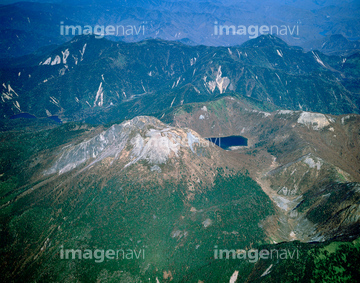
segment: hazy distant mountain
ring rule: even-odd
[[[360,51],[360,42],[358,39],[357,41],[353,40],[351,41],[347,39],[343,36],[338,34],[336,35],[327,36],[326,39],[315,41],[311,44],[313,46],[312,49],[321,51],[323,53],[330,55],[335,55],[348,56],[352,54],[356,53]]]
[[[138,29],[143,26],[144,32],[126,32],[117,30],[116,35],[108,37],[114,40],[133,41],[139,41],[148,38],[158,38],[166,40],[176,40],[187,39],[197,44],[220,46],[238,45],[260,34],[259,30],[261,26],[278,26],[271,30],[279,36],[289,44],[300,46],[309,50],[314,48],[313,42],[325,40],[325,36],[339,34],[349,39],[355,40],[360,38],[360,7],[356,1],[254,1],[249,2],[227,1],[156,1],[144,0],[140,1],[68,1],[45,3],[21,2],[0,7],[0,16],[2,23],[0,31],[1,41],[0,49],[2,57],[28,54],[45,45],[62,43],[71,39],[72,35],[60,35],[61,25],[68,26],[79,25],[83,29],[87,24],[93,28],[97,25],[129,26]],[[236,33],[242,24],[245,28],[245,32],[238,34],[220,35],[215,32],[216,26],[234,26]],[[342,46],[334,45],[323,51],[332,52],[344,51]]]

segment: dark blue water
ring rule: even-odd
[[[240,136],[230,136],[226,137],[208,138],[206,139],[208,140],[220,147],[226,150],[233,146],[247,146],[248,144],[248,139],[244,137]]]
[[[36,119],[37,117],[28,113],[20,113],[15,115],[14,115],[9,118],[12,119],[25,118],[28,119]]]
[[[61,119],[57,116],[52,116],[48,117],[48,118],[56,122],[57,123],[61,124],[62,123]]]

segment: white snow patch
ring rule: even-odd
[[[282,82],[278,74],[276,73],[275,73],[278,78],[280,82]]]
[[[215,92],[214,91],[216,88],[216,81],[209,81],[207,84],[207,86],[211,92]]]
[[[13,101],[14,106],[21,112],[20,106],[18,102],[19,101],[15,101],[14,103]]]
[[[181,77],[182,76],[180,76],[177,81],[175,87],[177,87],[180,81]]]
[[[1,95],[2,101],[5,102],[5,99],[10,100],[11,100],[16,96],[18,97],[19,95],[14,91],[10,85],[11,84],[5,85],[5,83],[2,84],[2,85],[5,89],[5,90]]]
[[[322,66],[326,68],[325,64],[324,64],[318,55],[313,51],[312,52],[314,56],[314,57],[318,63]]]
[[[229,283],[235,283],[238,277],[239,271],[235,271],[232,275],[230,279]]]
[[[271,271],[271,269],[273,265],[272,263],[265,271],[261,276],[262,277],[268,275]]]
[[[76,56],[72,55],[72,56],[74,60],[76,66],[78,63],[78,58]]]
[[[217,87],[221,93],[225,92],[227,88],[230,84],[230,79],[227,77],[222,77],[222,75],[221,66],[219,66],[218,70],[216,73],[216,77],[215,81],[212,81],[206,82],[206,76],[203,78],[205,82],[205,84],[211,92],[214,92],[215,88]]]
[[[50,102],[56,105],[57,106],[59,106],[59,101],[54,97],[50,97]]]
[[[59,71],[59,75],[62,76],[64,75],[67,69],[67,65],[65,65],[65,67],[60,70]]]
[[[176,98],[176,96],[175,96],[171,103],[170,107],[171,109]]]
[[[94,108],[97,104],[98,106],[103,106],[103,90],[102,83],[101,81],[95,98],[94,104]],[[97,103],[97,102],[100,97],[100,101]]]
[[[51,57],[48,57],[50,58],[46,59],[44,63],[41,64],[43,65],[50,65],[51,61]]]
[[[80,61],[84,60],[83,59],[83,55],[84,55],[87,44],[86,42],[83,47],[82,51],[79,51],[81,55]]]
[[[70,53],[68,49],[64,50],[66,51],[62,51],[63,59],[63,64],[66,64],[67,63],[67,59]]]
[[[191,58],[190,61],[190,65],[193,66],[196,62],[197,58],[195,57],[193,58]]]
[[[51,61],[51,65],[56,65],[61,63],[61,59],[60,56],[56,55],[56,56],[52,62]]]

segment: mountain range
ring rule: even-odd
[[[78,1],[54,1],[50,3],[24,2],[0,6],[0,14],[5,20],[0,32],[3,54],[0,61],[0,228],[1,282],[192,282],[201,283],[224,282],[356,282],[360,275],[360,59],[357,24],[358,3],[349,1],[264,1],[260,7],[255,3],[215,0],[199,1]],[[242,15],[246,25],[263,14],[264,23],[301,24],[304,32],[298,39],[264,35],[244,42],[207,36],[208,22],[236,23]],[[61,38],[51,29],[61,21],[72,24],[103,24],[126,23],[140,25],[144,20],[151,27],[145,37],[105,38],[98,34],[80,35]]]
[[[2,91],[0,105],[1,121],[3,122],[21,113],[27,113],[39,118],[58,116],[62,121],[83,121],[93,123],[107,123],[146,114],[162,115],[166,109],[188,103],[212,100],[221,96],[246,97],[268,104],[272,109],[302,110],[332,114],[359,113],[359,52],[347,57],[335,56],[327,56],[319,52],[304,52],[301,48],[289,46],[280,39],[270,35],[264,35],[235,47],[222,47],[188,46],[181,43],[158,40],[149,40],[137,43],[117,43],[91,36],[77,36],[71,41],[51,51],[46,51],[12,60],[3,60],[0,65],[1,85]]]
[[[177,107],[164,116],[167,125],[153,117],[141,116],[110,126],[93,126],[71,122],[48,129],[9,131],[1,133],[2,156],[1,239],[2,267],[7,271],[0,276],[7,282],[75,281],[99,282],[189,282],[226,282],[230,280],[264,282],[285,282],[293,272],[303,282],[350,274],[350,279],[357,277],[356,268],[351,273],[346,264],[358,265],[359,233],[359,172],[359,130],[360,116],[355,114],[338,116],[299,111],[279,110],[272,112],[263,111],[260,104],[227,96],[211,102],[189,104]],[[228,249],[266,249],[301,253],[295,258],[252,261],[238,260],[216,260],[216,247]],[[64,250],[89,251],[93,246],[99,249],[125,249],[137,252],[146,252],[143,258],[113,260],[96,257],[96,261],[60,256]],[[248,146],[226,151],[204,139],[210,136],[220,137],[239,133],[248,139]],[[328,271],[328,265],[344,269],[340,274]],[[334,257],[327,257],[325,251],[333,249]],[[313,266],[310,272],[303,270],[304,265]],[[342,262],[337,259],[345,256],[348,261]]]
[[[358,21],[360,8],[358,1],[289,1],[285,0],[269,1],[227,1],[219,0],[195,1],[163,1],[145,0],[143,1],[41,1],[21,2],[0,6],[1,25],[0,32],[1,43],[0,48],[1,57],[16,57],[32,53],[43,47],[53,44],[57,45],[70,40],[75,34],[67,34],[61,33],[61,26],[104,26],[120,26],[136,28],[144,27],[144,32],[122,32],[108,36],[111,40],[132,42],[152,38],[174,41],[176,40],[196,45],[227,46],[239,45],[254,37],[259,35],[260,26],[277,26],[271,31],[291,45],[300,46],[308,51],[317,49],[330,54],[335,52],[339,55],[347,55],[354,50],[359,50],[360,28]],[[246,29],[245,34],[235,35],[217,35],[215,31],[216,22],[220,25],[238,27],[243,25]],[[332,36],[343,36],[349,43],[332,38]]]

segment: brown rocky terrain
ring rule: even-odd
[[[196,131],[204,137],[221,137],[235,135],[240,135],[248,139],[248,146],[238,147],[228,153],[240,163],[261,186],[263,190],[278,207],[278,218],[269,220],[265,226],[268,230],[268,234],[275,242],[296,239],[304,241],[322,240],[345,235],[346,231],[359,231],[359,206],[358,183],[360,179],[360,116],[355,114],[338,116],[299,111],[279,110],[271,112],[263,111],[261,107],[245,101],[240,101],[231,97],[226,97],[213,102],[193,104],[191,108],[179,108],[168,114],[164,119],[179,127],[188,127]],[[335,194],[341,201],[334,201],[331,205],[333,212],[322,219],[311,219],[321,223],[313,223],[307,217],[315,211],[328,209],[329,204],[323,200]],[[340,189],[341,186],[348,186],[348,189]]]

